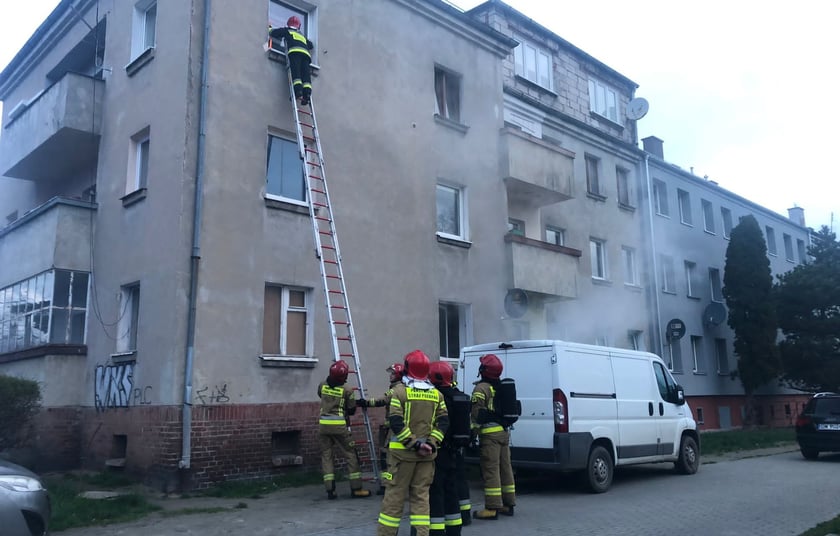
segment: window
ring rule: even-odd
[[[276,0],[271,0],[268,4],[268,22],[273,28],[285,27],[288,20],[291,16],[297,16],[301,21],[301,33],[305,35],[309,35],[308,31],[308,17],[309,13],[301,9],[279,2]]]
[[[631,349],[639,351],[645,351],[643,338],[642,336],[643,332],[639,330],[628,330],[628,341]]]
[[[440,356],[443,359],[447,359],[458,360],[461,348],[470,344],[469,335],[469,317],[470,309],[468,305],[452,303],[439,302],[439,334]]]
[[[692,225],[693,221],[692,217],[689,193],[683,190],[677,189],[680,219],[683,224]]]
[[[631,194],[629,179],[629,171],[620,167],[616,167],[616,176],[618,200],[619,205],[625,207],[635,207]]]
[[[596,337],[595,344],[599,346],[603,346],[607,347],[610,346],[609,337],[606,335],[602,334],[597,336]]]
[[[669,361],[668,366],[669,370],[675,373],[682,373],[683,371],[680,340],[676,339],[677,340],[672,340],[668,346]]]
[[[120,314],[118,322],[118,330],[116,342],[116,351],[120,354],[137,352],[137,339],[139,323],[139,313],[140,285],[135,283],[121,287],[121,293]]]
[[[691,336],[691,347],[693,363],[693,373],[703,373],[702,362],[702,337],[698,336]]]
[[[515,74],[549,90],[553,90],[553,64],[551,54],[547,51],[521,37],[517,36],[516,39],[520,43],[514,50]]]
[[[435,68],[434,74],[435,78],[434,82],[436,99],[435,104],[435,113],[439,116],[460,123],[460,95],[461,77],[449,71],[444,70],[440,68]]]
[[[605,242],[597,239],[590,239],[591,269],[593,279],[607,280],[607,276],[606,253]]]
[[[436,188],[437,228],[437,232],[442,235],[449,237],[463,240],[467,240],[464,194],[464,190],[457,187],[442,184],[438,184]]]
[[[664,216],[669,216],[669,209],[667,195],[667,188],[664,182],[657,180],[653,180],[653,194],[656,214]]]
[[[704,222],[704,231],[714,234],[715,233],[714,214],[712,204],[709,200],[701,200]]]
[[[727,339],[717,338],[715,340],[715,346],[717,366],[717,372],[722,375],[726,375],[730,373],[729,367],[727,347]]]
[[[697,272],[697,268],[696,263],[689,261],[684,261],[687,295],[689,297],[698,297],[698,293],[699,287],[696,282]]]
[[[157,4],[156,0],[142,0],[135,4],[132,25],[131,60],[134,60],[147,50],[155,47],[156,39],[156,26]]]
[[[589,79],[590,111],[608,119],[618,124],[618,102],[616,92],[597,81]]]
[[[265,284],[262,354],[267,355],[296,356],[304,357],[313,355],[313,349],[310,317],[311,317],[311,289]]]
[[[147,187],[149,170],[150,142],[150,129],[147,127],[131,137],[128,171],[126,189],[126,193],[130,193]]]
[[[725,239],[729,239],[731,234],[732,226],[732,215],[730,210],[721,206],[721,213],[723,225],[723,235]]]
[[[51,270],[6,287],[0,290],[0,353],[18,351],[51,343],[62,344],[84,344],[89,274],[82,272],[64,270]]]
[[[777,247],[776,243],[775,232],[773,228],[769,226],[765,227],[767,246],[768,254],[775,256],[777,255]]]
[[[622,252],[625,280],[625,284],[635,286],[639,286],[639,281],[636,257],[636,249],[625,246],[622,246]]]
[[[806,262],[807,256],[805,244],[802,239],[797,239],[797,248],[799,259],[799,264],[803,264]]]
[[[266,194],[280,197],[300,202],[306,202],[307,198],[302,165],[297,144],[289,140],[275,136],[268,135],[268,146],[266,180]]]
[[[703,408],[697,406],[696,411],[696,420],[697,424],[704,424],[704,413]]]
[[[545,241],[552,244],[560,246],[565,246],[565,230],[557,227],[550,226],[546,226],[545,233]]]
[[[525,236],[525,221],[516,219],[510,218],[508,220],[508,231],[509,233],[521,236]]]
[[[790,235],[785,233],[783,235],[783,239],[785,251],[785,256],[786,260],[793,262],[794,260],[794,256],[792,243],[792,239]]]
[[[668,293],[676,293],[675,280],[674,260],[672,257],[664,255],[660,255],[660,262],[662,273],[662,291]]]
[[[721,282],[720,270],[716,268],[709,268],[709,276],[711,292],[711,300],[715,302],[723,302]]]
[[[596,157],[587,154],[585,157],[586,179],[587,183],[587,191],[589,194],[593,194],[597,196],[602,196],[599,174],[600,160]]]

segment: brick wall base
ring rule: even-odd
[[[709,430],[720,429],[724,424],[720,417],[721,408],[729,415],[730,427],[737,428],[743,426],[743,408],[745,404],[745,396],[702,396],[698,397],[686,396],[687,401],[691,408],[700,430]],[[812,396],[808,394],[792,394],[788,395],[778,395],[756,396],[756,400],[759,409],[756,424],[765,426],[780,427],[793,426],[797,417]],[[702,411],[702,424],[700,421],[698,409]]]

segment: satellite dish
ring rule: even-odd
[[[649,104],[646,99],[639,97],[640,98],[635,98],[630,101],[627,106],[627,115],[630,120],[638,120],[645,116],[649,109]]]
[[[528,298],[527,294],[524,290],[517,288],[508,290],[504,300],[504,309],[507,315],[512,318],[520,318],[526,314],[528,307]]]
[[[717,327],[719,325],[727,318],[727,312],[723,304],[718,302],[712,302],[704,309],[703,316],[703,323],[706,327],[711,328]]]

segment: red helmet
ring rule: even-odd
[[[480,359],[479,373],[483,378],[491,380],[499,380],[503,370],[502,361],[494,354],[485,354]]]
[[[349,371],[348,365],[343,361],[336,361],[330,366],[328,380],[331,385],[341,385],[346,382]]]
[[[393,383],[401,381],[401,380],[405,373],[405,366],[401,363],[394,363],[385,370],[390,373],[390,377],[389,382]]]
[[[406,375],[414,379],[423,380],[427,379],[429,371],[430,361],[427,355],[420,350],[414,350],[405,356],[404,363]]]
[[[292,28],[296,30],[300,30],[302,24],[300,19],[296,16],[291,16],[287,21],[286,26]]]
[[[454,369],[449,363],[442,361],[431,362],[429,369],[429,376],[431,383],[437,387],[452,387],[454,376]]]

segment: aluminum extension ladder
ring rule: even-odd
[[[327,186],[325,165],[317,125],[314,102],[310,99],[308,112],[294,97],[293,82],[290,70],[287,66],[290,95],[293,105],[299,151],[303,161],[309,209],[316,251],[323,283],[335,361],[352,357],[353,364],[352,375],[356,377],[357,389],[363,398],[367,398],[362,378],[360,361],[341,260],[341,256],[335,222]],[[376,445],[367,408],[362,408],[363,423],[374,479],[381,485]]]

